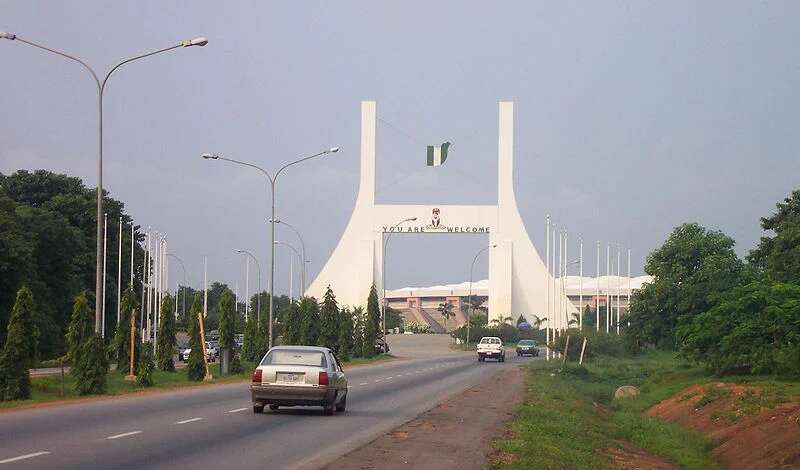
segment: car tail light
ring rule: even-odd
[[[329,377],[327,373],[323,371],[319,373],[319,377],[318,382],[320,386],[325,385],[325,386],[329,385]]]
[[[260,369],[255,369],[253,374],[252,377],[252,383],[261,383],[262,381],[262,370]]]

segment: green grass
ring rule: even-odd
[[[153,375],[154,385],[150,387],[141,387],[134,382],[124,381],[124,374],[112,370],[108,373],[106,396],[120,395],[141,392],[147,390],[166,389],[185,386],[198,386],[210,383],[225,383],[249,378],[253,369],[253,364],[244,362],[244,373],[219,377],[219,364],[211,364],[209,368],[214,379],[210,382],[194,382],[188,380],[185,369],[178,369],[174,373],[158,371],[154,371]],[[88,397],[78,395],[75,389],[76,379],[66,372],[63,382],[63,395],[61,394],[62,384],[61,374],[50,375],[31,378],[31,399],[0,402],[0,409],[6,409],[62,400],[80,400]]]
[[[396,357],[388,353],[381,354],[368,358],[359,357],[357,358],[352,358],[348,361],[342,361],[342,367],[345,368],[351,366],[383,362],[395,359]]]
[[[601,357],[585,367],[568,364],[563,368],[560,361],[534,363],[529,365],[528,398],[510,425],[513,437],[497,441],[497,448],[514,456],[509,463],[498,464],[499,468],[520,469],[558,468],[591,469],[611,468],[611,461],[603,450],[619,446],[618,441],[626,441],[688,469],[714,469],[720,467],[710,454],[714,444],[701,434],[642,414],[644,410],[694,383],[709,380],[702,371],[682,364],[669,353],[651,353],[640,357],[624,359]],[[635,385],[643,392],[638,397],[622,400],[613,400],[614,389],[622,385]]]

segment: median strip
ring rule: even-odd
[[[116,439],[130,436],[142,433],[144,431],[138,430],[137,431],[133,431],[116,435],[114,435],[106,437],[107,440],[112,440]]]
[[[198,417],[194,417],[196,418],[192,418],[180,421],[175,422],[175,424],[181,425],[179,424],[185,424],[202,420],[204,418]]]
[[[0,460],[0,464],[10,463],[43,455],[50,454],[50,451],[41,451],[39,452],[31,453],[11,458]]]

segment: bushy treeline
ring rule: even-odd
[[[43,170],[32,172],[21,170],[9,175],[0,174],[0,344],[4,342],[16,293],[25,285],[36,300],[37,310],[36,323],[40,333],[37,346],[38,356],[45,359],[61,356],[66,349],[65,336],[75,297],[85,290],[93,293],[95,285],[96,189],[85,187],[80,179]],[[107,248],[108,260],[116,260],[118,247],[117,238],[119,230],[118,220],[122,215],[123,231],[122,256],[123,286],[129,284],[130,256],[130,228],[132,220],[124,211],[124,204],[106,195],[104,199],[104,210],[108,215],[109,242]],[[106,295],[106,326],[115,326],[116,308],[116,295]],[[116,292],[117,269],[109,269],[106,278],[107,292]],[[140,280],[142,253],[139,243],[134,243],[136,275]],[[134,238],[140,242],[144,237],[135,226]],[[87,301],[93,305],[95,301],[93,294],[87,294]]]
[[[637,349],[652,347],[678,350],[687,358],[703,364],[716,373],[757,373],[800,376],[800,189],[777,205],[777,212],[761,220],[761,226],[767,233],[743,261],[734,252],[734,240],[721,232],[706,229],[697,224],[684,224],[674,230],[663,245],[648,256],[645,271],[654,277],[653,282],[645,285],[635,296],[626,319],[631,325],[624,328],[624,337],[630,347]]]

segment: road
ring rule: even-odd
[[[429,347],[425,342],[438,341],[446,346],[447,337],[435,335],[420,335],[415,338],[398,338],[392,351],[410,358],[346,370],[350,387],[347,412],[325,417],[318,408],[290,408],[253,415],[247,384],[243,383],[191,388],[177,391],[2,413],[0,419],[0,468],[126,469],[157,468],[317,468],[409,420],[443,400],[489,377],[497,370],[531,360],[509,355],[506,364],[492,362],[478,363],[472,354],[453,352],[435,345]]]

